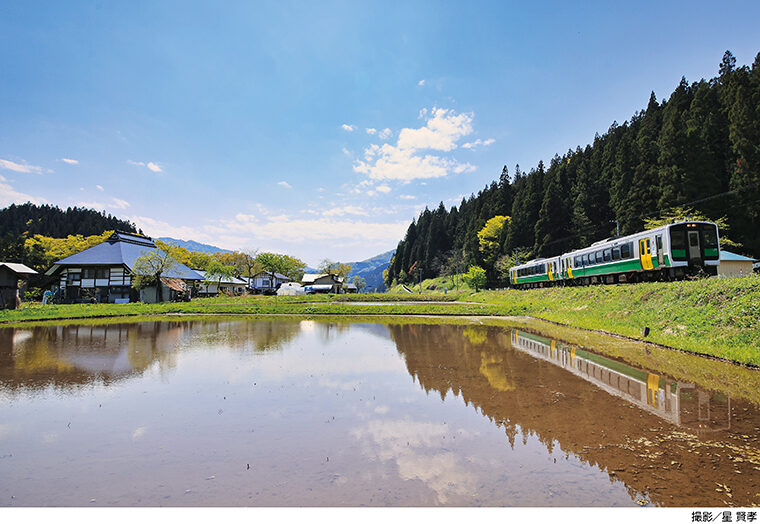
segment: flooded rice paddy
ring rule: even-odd
[[[751,506],[760,504],[760,405],[731,395],[732,388],[712,390],[699,386],[699,377],[675,379],[664,369],[646,369],[534,333],[503,327],[227,319],[220,321],[174,321],[0,328],[0,506],[627,506],[639,504],[666,506]],[[746,377],[760,385],[760,372],[750,372]]]

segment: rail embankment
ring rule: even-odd
[[[0,311],[0,326],[29,321],[76,321],[82,319],[177,314],[298,315],[306,317],[326,315],[457,316],[528,316],[575,327],[601,331],[647,341],[690,352],[713,356],[745,364],[760,366],[760,276],[736,279],[706,279],[683,282],[548,288],[522,291],[511,290],[453,293],[398,294],[392,293],[329,296],[271,297],[251,296],[198,299],[185,303],[141,304],[97,304],[53,305],[25,304],[17,311]]]

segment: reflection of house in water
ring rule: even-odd
[[[588,381],[607,392],[622,398],[674,424],[700,432],[730,429],[730,399],[727,395],[710,393],[698,388],[693,384],[682,382],[632,367],[626,364],[540,336],[522,331],[514,330],[511,336],[512,346],[533,356],[559,366]]]
[[[297,321],[268,322],[232,321],[226,319],[218,322],[169,321],[153,322],[104,322],[76,325],[54,326],[37,326],[26,328],[0,328],[0,389],[39,388],[50,386],[61,387],[73,387],[100,381],[106,384],[138,375],[156,365],[160,371],[175,368],[178,353],[197,342],[216,344],[233,351],[277,351],[301,332]]]

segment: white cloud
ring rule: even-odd
[[[405,195],[400,195],[400,197],[399,198],[403,200],[415,200],[416,198],[415,196],[411,195],[403,194]]]
[[[384,241],[396,244],[408,227],[408,222],[392,223],[377,223],[362,221],[353,221],[345,219],[337,220],[327,217],[316,219],[281,219],[262,222],[252,215],[240,213],[232,219],[222,220],[221,225],[230,233],[251,236],[261,240],[285,240],[291,242],[338,240]]]
[[[206,241],[211,242],[213,238],[198,228],[186,226],[173,226],[166,222],[149,217],[140,216],[125,217],[134,223],[148,235],[159,237],[166,236],[176,238],[192,239],[201,242]]]
[[[0,168],[2,168],[16,172],[25,173],[41,174],[45,171],[42,167],[29,165],[25,163],[21,164],[14,162],[8,160],[0,159]]]
[[[321,214],[326,217],[333,216],[343,216],[347,214],[355,215],[368,216],[368,213],[361,208],[356,206],[352,206],[348,205],[350,206],[336,207],[325,211]]]
[[[426,82],[423,78],[422,80],[421,80],[416,84],[419,86],[424,86]]]
[[[366,128],[366,133],[370,135],[373,135],[377,133],[377,129],[373,128]]]
[[[462,148],[469,149],[474,149],[480,146],[488,146],[494,143],[496,139],[490,138],[491,139],[484,140],[478,139],[473,142],[470,142],[462,144]]]
[[[474,171],[475,167],[468,163],[461,163],[454,159],[420,152],[426,150],[449,152],[457,148],[457,140],[473,132],[472,123],[473,115],[466,113],[457,114],[453,110],[433,108],[424,126],[416,129],[405,128],[400,131],[396,145],[387,144],[373,144],[364,150],[364,160],[358,160],[354,163],[353,171],[367,175],[371,180],[398,180],[406,182],[416,179],[439,178],[450,174]],[[428,115],[427,111],[422,111],[421,116]]]
[[[80,201],[75,204],[78,206],[97,210],[116,209],[125,209],[130,207],[130,203],[124,200],[116,198],[112,198],[110,203],[104,203],[96,201]]]
[[[70,165],[78,165],[80,161],[73,159],[66,158],[62,158],[59,160]]]
[[[292,187],[288,182],[284,181],[281,181],[276,184],[287,189],[292,189]]]
[[[163,172],[162,168],[157,164],[153,162],[149,162],[145,163],[146,162],[127,160],[127,164],[143,167],[147,167],[151,172],[159,173]]]
[[[452,110],[434,108],[431,112],[432,118],[429,119],[424,127],[416,129],[405,128],[399,133],[398,146],[401,149],[413,150],[430,149],[441,151],[451,151],[457,147],[456,141],[462,137],[472,133],[472,114],[463,113],[458,115]]]
[[[392,190],[391,189],[389,186],[385,185],[380,185],[380,186],[375,187],[376,191],[383,193],[388,193]]]
[[[351,157],[352,156],[350,151],[344,147],[342,149],[342,153],[347,156]]]
[[[104,188],[102,186],[98,185],[94,186],[100,191],[104,191]]]
[[[342,127],[342,129],[348,132],[353,132],[356,128],[356,126],[343,123],[341,127]]]
[[[106,205],[100,202],[94,201],[80,201],[76,203],[76,207],[81,207],[98,210],[98,211],[106,209]]]
[[[30,202],[40,205],[48,202],[43,198],[34,196],[15,191],[10,185],[5,183],[6,181],[5,177],[0,176],[0,207],[5,207],[11,204],[20,204]]]
[[[392,131],[388,128],[386,128],[379,132],[378,136],[380,139],[384,140],[392,136]]]

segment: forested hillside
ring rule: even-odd
[[[668,98],[659,101],[652,92],[647,107],[622,124],[613,123],[607,132],[594,138],[593,143],[554,157],[547,166],[542,162],[525,173],[517,166],[511,176],[505,165],[499,180],[447,210],[442,203],[436,210],[425,210],[410,225],[385,275],[386,283],[403,282],[466,270],[472,264],[485,268],[492,284],[503,278],[503,269],[518,259],[555,255],[616,234],[616,221],[622,236],[643,229],[644,219],[661,216],[678,207],[688,206],[714,220],[726,216],[732,240],[742,244],[744,253],[760,258],[760,145],[760,52],[751,66],[736,67],[734,56],[727,50],[720,65],[718,77],[689,84],[684,78]],[[493,221],[485,228],[487,221],[499,215],[512,218]],[[418,267],[409,274],[416,261]]]
[[[24,244],[26,239],[38,235],[57,238],[80,235],[84,237],[103,234],[106,230],[117,230],[137,232],[135,225],[131,223],[92,209],[74,207],[63,210],[56,206],[27,203],[20,205],[13,204],[0,210],[0,260],[24,262]]]

